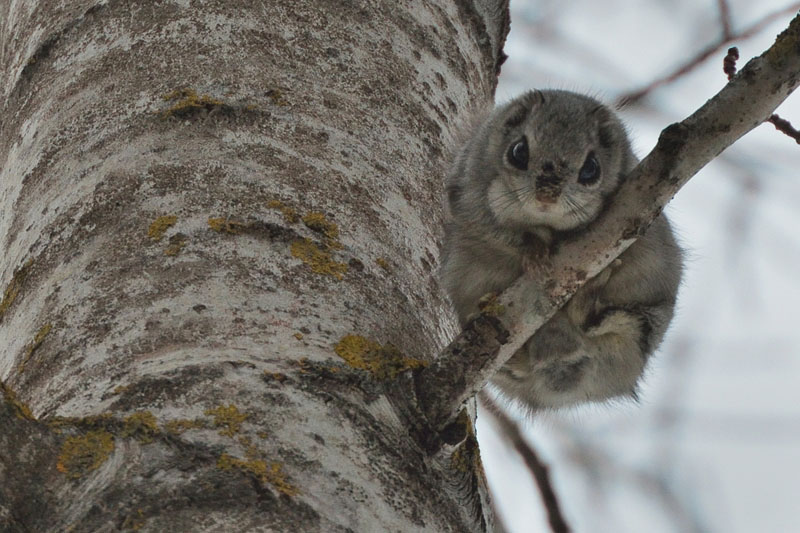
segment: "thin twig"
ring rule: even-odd
[[[718,0],[718,6],[720,14],[720,19],[722,26],[722,39],[730,39],[732,35],[730,7],[727,0]]]
[[[772,114],[768,120],[768,122],[772,123],[777,130],[787,135],[795,140],[797,144],[800,144],[800,131],[794,128],[788,120],[782,118],[776,114]]]
[[[724,36],[724,29],[722,39],[703,50],[671,73],[653,81],[648,85],[642,88],[623,95],[617,99],[616,106],[619,108],[639,100],[657,88],[661,86],[672,82],[694,69],[705,60],[714,55],[723,47],[736,40],[742,40],[750,37],[775,20],[800,9],[800,1],[765,16],[747,28],[735,34]]]
[[[558,500],[549,478],[548,468],[541,460],[536,452],[526,441],[521,433],[517,424],[486,394],[481,394],[481,400],[499,426],[501,435],[509,441],[517,452],[522,458],[536,482],[546,510],[550,527],[554,533],[567,533],[571,531],[562,514]]]

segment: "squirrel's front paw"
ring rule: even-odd
[[[552,264],[550,258],[550,250],[547,244],[533,234],[528,233],[525,237],[522,248],[522,269],[525,275],[537,278],[546,277],[552,274]]]

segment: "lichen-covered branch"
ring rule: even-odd
[[[416,373],[415,384],[421,408],[433,428],[443,429],[453,422],[464,402],[474,396],[523,343],[587,280],[597,274],[633,243],[683,185],[699,170],[747,132],[764,122],[800,82],[800,14],[762,55],[753,59],[715,96],[689,117],[664,129],[655,148],[628,176],[609,209],[585,232],[573,240],[565,242],[552,257],[552,274],[540,280],[540,290],[530,290],[533,280],[517,281],[483,310],[481,315],[466,325],[462,333],[443,351],[432,365]]]

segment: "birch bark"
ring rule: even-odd
[[[484,531],[492,527],[476,444],[467,419],[464,434],[429,454],[410,414],[387,399],[384,386],[401,371],[427,364],[458,331],[436,281],[443,163],[460,115],[492,98],[508,24],[506,0],[315,2],[63,0],[59,2],[0,2],[0,240],[2,244],[0,324],[0,427],[0,529],[6,531]]]

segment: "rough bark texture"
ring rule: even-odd
[[[470,420],[463,418],[458,436],[428,455],[424,431],[384,390],[401,371],[426,364],[456,332],[456,323],[435,280],[443,162],[459,113],[492,98],[508,25],[507,2],[501,0],[314,2],[63,0],[59,2],[0,2],[0,239],[2,245],[0,323],[0,377],[3,383],[0,440],[0,527],[4,531],[480,531],[492,527]]]

